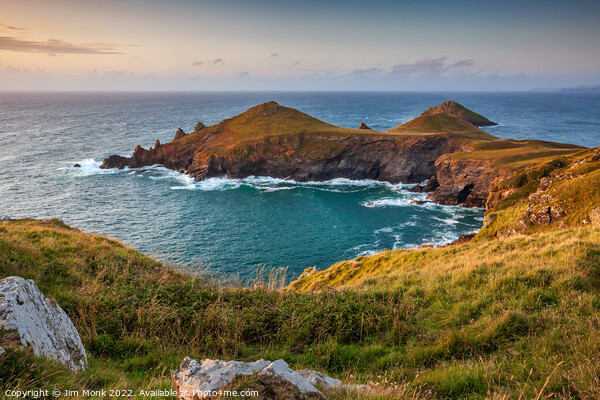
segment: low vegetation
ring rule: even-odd
[[[278,290],[267,281],[250,289],[220,281],[202,272],[192,276],[175,271],[113,240],[75,230],[58,221],[17,220],[0,223],[0,277],[17,275],[34,280],[45,295],[57,301],[74,321],[91,359],[88,371],[74,375],[54,362],[38,359],[24,351],[10,350],[0,357],[0,377],[2,388],[35,389],[171,389],[169,372],[186,356],[246,360],[285,358],[293,368],[313,368],[352,383],[370,382],[381,388],[397,387],[395,394],[378,398],[533,398],[550,395],[567,398],[598,398],[600,394],[600,318],[600,230],[585,228],[512,239],[441,248],[389,252],[336,265],[330,270],[310,275],[292,286],[298,290]],[[358,399],[365,395],[339,392],[330,394],[330,399]],[[319,287],[319,291],[300,292]]]
[[[492,189],[490,198],[499,200],[488,203],[486,214],[490,222],[477,234],[477,240],[504,235],[508,232],[529,233],[558,230],[570,227],[590,225],[592,212],[600,207],[600,150],[597,148],[584,150],[572,154],[542,159],[519,172],[510,178],[500,183]],[[534,213],[544,207],[552,207],[560,212],[560,218],[548,224],[536,224],[525,215],[528,209]]]
[[[480,129],[469,123],[462,120],[455,116],[444,113],[438,113],[431,115],[422,115],[411,120],[401,125],[391,129],[389,132],[399,134],[425,135],[438,134],[452,134],[460,138],[488,141],[500,140],[500,139]]]

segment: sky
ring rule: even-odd
[[[360,90],[439,91],[539,90],[600,84],[600,2],[584,0],[560,1],[494,1],[432,0],[428,1],[280,0],[102,0],[0,0],[0,90],[136,91],[141,90],[193,91],[214,90]]]

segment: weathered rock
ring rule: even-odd
[[[486,202],[486,208],[489,210],[493,209],[502,201],[511,195],[517,192],[517,188],[502,188],[504,189],[494,190],[490,191],[488,198]]]
[[[364,129],[371,130],[371,128],[369,126],[368,127],[366,123],[362,122],[361,123],[358,129]]]
[[[600,226],[600,207],[591,211],[589,215],[590,222],[592,226]]]
[[[26,280],[20,277],[13,276],[0,280],[0,333],[0,346],[4,348],[29,346],[35,355],[55,360],[74,371],[83,371],[87,364],[86,353],[77,330],[70,319],[58,304],[44,297],[32,280]]]
[[[186,136],[186,133],[180,128],[179,127],[173,139],[173,140],[177,140]]]
[[[456,205],[460,204],[464,206],[475,207],[485,207],[489,194],[489,190],[498,182],[511,176],[513,172],[507,169],[493,165],[493,160],[477,159],[456,159],[446,154],[438,158],[435,163],[436,171],[436,176],[439,187],[433,192],[428,195],[428,199],[441,204],[452,205]]]
[[[123,169],[128,166],[130,162],[130,158],[125,157],[118,155],[111,155],[105,159],[100,167],[101,168],[106,169],[115,168],[119,169]]]
[[[565,210],[558,206],[545,206],[537,211],[533,211],[531,208],[526,211],[525,217],[528,217],[531,222],[536,225],[541,226],[547,226],[559,221],[559,220],[563,218],[566,214]]]
[[[315,371],[306,369],[297,371],[300,375],[307,379],[312,385],[322,388],[325,392],[342,386],[342,382],[340,380],[332,378],[322,373]]]
[[[300,393],[301,398],[308,398],[325,399],[322,393],[317,389],[303,376],[299,373],[292,370],[285,361],[280,359],[280,360],[275,361],[259,372],[258,379],[263,383],[269,385],[290,385],[296,387]]]
[[[485,126],[494,126],[498,123],[493,122],[482,116],[473,112],[460,104],[452,100],[440,104],[440,106],[428,108],[422,115],[430,115],[444,112],[445,113],[455,116],[466,122],[478,127]]]
[[[428,192],[432,192],[439,187],[439,184],[435,175],[429,178],[425,185],[417,185],[409,189],[410,192],[415,192],[419,193]]]
[[[471,233],[467,234],[464,234],[454,241],[448,244],[447,246],[464,244],[467,243],[473,239],[476,235],[476,233]]]
[[[234,382],[235,378],[255,375],[262,384],[269,385],[289,385],[297,390],[301,398],[314,398],[321,399],[325,398],[319,390],[314,387],[309,378],[316,382],[322,383],[329,388],[342,383],[321,373],[307,370],[302,372],[310,378],[304,377],[301,373],[291,370],[284,360],[278,360],[274,362],[262,360],[250,363],[235,361],[212,360],[206,359],[200,362],[186,357],[181,364],[179,370],[170,372],[176,390],[179,394],[178,398],[182,400],[191,400],[210,396],[214,392]]]
[[[271,363],[269,361],[261,360],[249,363],[236,361],[227,362],[222,360],[216,360],[206,359],[199,362],[188,357],[185,357],[180,366],[180,370],[171,372],[172,380],[179,395],[178,399],[189,399],[200,398],[210,396],[210,392],[215,391],[233,382],[237,377],[244,376],[250,376],[263,369]]]
[[[195,126],[194,131],[196,133],[205,128],[206,127],[202,122],[198,122]]]

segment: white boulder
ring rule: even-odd
[[[59,305],[44,297],[33,281],[13,276],[0,280],[0,342],[0,346],[5,347],[17,345],[21,347],[30,347],[35,355],[55,360],[74,371],[83,371],[87,364],[87,357],[80,337],[73,323]]]
[[[262,384],[275,386],[288,385],[297,389],[301,399],[325,399],[322,393],[306,378],[298,372],[292,370],[284,360],[278,360],[274,362],[262,360],[250,363],[235,361],[228,362],[221,360],[206,359],[199,362],[186,357],[181,364],[180,369],[171,373],[175,388],[178,394],[178,400],[195,400],[215,396],[220,389],[232,383],[238,377],[255,375]],[[319,376],[320,381],[315,378],[314,382],[328,382],[332,384],[339,381],[314,371],[304,370],[309,372],[307,376],[314,377]]]
[[[320,372],[305,369],[297,371],[300,375],[307,379],[313,386],[318,386],[324,390],[327,391],[337,388],[342,387],[342,383],[340,380],[332,378]]]
[[[280,359],[271,363],[258,374],[258,378],[263,384],[272,385],[283,385],[288,384],[298,389],[302,398],[312,398],[325,399],[321,392],[317,389],[304,377],[299,373],[292,370],[284,360]]]
[[[250,363],[235,361],[228,362],[221,360],[217,360],[205,359],[199,362],[188,357],[185,357],[178,371],[172,371],[172,378],[180,399],[189,399],[201,397],[209,397],[211,392],[216,391],[222,387],[232,383],[237,376],[250,376],[268,366],[270,362],[263,360]]]

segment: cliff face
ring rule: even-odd
[[[174,144],[160,145],[148,150],[138,147],[127,164],[131,167],[161,164],[168,168],[185,172],[198,180],[213,177],[243,178],[252,175],[294,179],[298,181],[325,180],[342,177],[352,179],[372,179],[393,182],[420,182],[435,174],[435,160],[443,154],[464,149],[465,145],[462,141],[447,137],[407,137],[401,138],[385,135],[318,136],[308,135],[282,136],[274,137],[225,149],[214,149],[209,146],[201,146],[195,152]],[[120,167],[107,159],[103,167]]]
[[[252,175],[262,175],[301,181],[331,179],[340,177],[352,179],[373,179],[392,182],[420,182],[436,174],[435,162],[442,154],[467,150],[471,142],[453,132],[438,134],[395,134],[362,129],[349,129],[330,125],[294,110],[270,102],[253,108],[238,116],[209,127],[203,127],[188,135],[178,132],[174,140],[166,144],[158,143],[148,150],[138,146],[131,158],[111,156],[104,161],[102,168],[139,167],[156,164],[161,164],[168,168],[184,172],[198,180],[213,177],[243,178]]]
[[[438,158],[435,163],[436,171],[436,177],[439,187],[434,191],[428,195],[428,198],[437,203],[450,205],[456,205],[460,204],[467,207],[485,207],[489,193],[489,189],[501,180],[508,178],[513,173],[510,169],[501,167],[495,166],[493,160],[471,159],[454,159],[450,155],[446,154]]]

